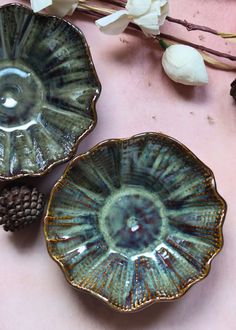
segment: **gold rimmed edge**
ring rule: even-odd
[[[86,55],[88,56],[89,62],[90,67],[94,75],[96,81],[97,89],[95,94],[92,100],[91,99],[90,109],[92,112],[92,123],[85,132],[81,135],[79,137],[75,142],[68,156],[56,161],[49,165],[43,170],[36,173],[22,173],[12,176],[8,176],[0,175],[0,182],[11,182],[11,181],[23,178],[35,178],[43,176],[50,172],[56,166],[64,163],[71,160],[75,155],[77,151],[78,147],[81,142],[87,135],[93,131],[97,124],[97,120],[96,103],[101,93],[102,89],[101,83],[98,77],[93,60],[88,44],[84,35],[82,31],[76,26],[70,22],[62,18],[56,17],[58,16],[53,15],[34,13],[31,8],[19,3],[10,3],[0,7],[0,11],[5,8],[14,7],[22,8],[26,10],[30,13],[35,16],[51,18],[56,18],[57,20],[65,22],[69,27],[74,29],[81,38],[83,42],[85,47]]]
[[[52,189],[47,207],[46,215],[44,219],[44,234],[47,246],[47,249],[50,256],[61,268],[65,276],[68,283],[74,288],[88,293],[103,301],[113,309],[119,312],[126,313],[133,313],[141,310],[155,303],[162,302],[170,302],[180,298],[195,284],[206,278],[210,271],[212,261],[223,248],[223,226],[227,210],[227,203],[221,196],[218,191],[214,174],[212,170],[206,165],[189,149],[183,144],[177,140],[165,134],[153,132],[147,132],[132,136],[129,138],[115,138],[106,140],[97,144],[88,151],[78,156],[71,161],[66,168],[63,174],[53,187]],[[46,228],[48,223],[49,212],[54,195],[60,188],[68,173],[78,161],[88,156],[103,146],[115,143],[121,143],[132,140],[132,139],[149,137],[153,136],[157,138],[165,138],[173,142],[182,148],[182,150],[185,154],[189,155],[205,169],[208,173],[212,183],[211,187],[217,200],[222,204],[222,211],[218,227],[219,229],[219,238],[218,242],[219,247],[208,260],[202,273],[198,277],[188,284],[176,295],[168,297],[156,297],[142,303],[138,306],[130,309],[126,309],[115,305],[108,301],[108,299],[99,294],[81,286],[76,285],[71,282],[63,264],[57,258],[53,256],[49,248],[47,232]]]

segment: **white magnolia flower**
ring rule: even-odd
[[[46,8],[47,8],[47,10],[50,14],[55,15],[62,17],[72,14],[76,8],[78,4],[78,0],[31,0],[31,5],[34,12],[38,12]]]
[[[96,24],[103,33],[114,35],[119,34],[123,32],[130,22],[137,24],[143,31],[147,35],[156,35],[160,34],[159,27],[163,24],[168,13],[169,8],[168,4],[168,0],[128,0],[128,1],[124,10],[117,11],[103,18],[97,20]]]
[[[204,62],[204,61],[200,53],[195,49],[189,46],[183,45],[172,45],[167,48],[164,53],[162,59],[162,63],[165,73],[174,81],[185,85],[198,86],[204,85],[208,83],[208,76]]]

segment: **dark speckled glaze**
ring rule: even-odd
[[[61,266],[69,283],[75,287],[92,293],[120,311],[128,312],[137,310],[155,301],[169,301],[182,296],[192,285],[206,276],[210,268],[211,259],[222,249],[222,226],[227,206],[217,192],[213,174],[204,164],[185,147],[173,139],[162,134],[148,133],[121,140],[110,140],[100,144],[91,150],[72,161],[52,192],[45,220],[45,234],[49,253]]]
[[[96,125],[96,115],[94,107],[95,102],[100,92],[100,86],[85,39],[81,31],[67,22],[59,18],[36,14],[24,6],[11,4],[0,8],[0,178],[14,179],[26,175],[41,175],[54,165],[72,157],[75,152],[78,142]]]

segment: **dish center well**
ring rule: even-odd
[[[8,131],[18,129],[22,126],[30,126],[35,123],[42,107],[42,103],[44,99],[44,91],[42,83],[35,73],[21,62],[15,61],[9,62],[1,63],[0,70],[0,115],[1,129]]]
[[[105,240],[110,248],[115,251],[121,253],[131,256],[150,251],[155,249],[157,245],[161,242],[166,221],[165,213],[165,209],[163,205],[155,195],[143,189],[122,188],[109,197],[101,211],[99,218],[99,225]]]

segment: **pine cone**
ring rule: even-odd
[[[29,225],[34,221],[40,218],[42,214],[44,207],[44,198],[43,194],[38,192],[37,188],[30,189],[29,187],[23,186],[20,187],[16,186],[11,188],[3,190],[0,195],[0,224],[2,224],[5,231],[15,231],[23,228]]]
[[[230,94],[234,99],[236,102],[236,78],[231,84],[231,89]]]

